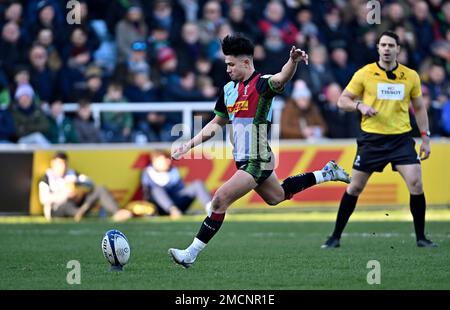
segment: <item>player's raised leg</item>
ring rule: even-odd
[[[226,210],[232,203],[246,194],[257,186],[257,184],[252,175],[239,169],[233,176],[216,191],[212,200],[212,211],[211,215],[207,216],[203,222],[196,237],[188,248],[183,250],[171,248],[168,252],[172,257],[175,262],[186,268],[190,267],[194,262],[198,255],[205,247],[210,240],[217,232],[220,228],[224,220]]]
[[[413,218],[416,237],[417,247],[436,247],[438,245],[429,240],[425,237],[425,224],[426,202],[422,182],[422,177],[421,168],[420,164],[413,164],[411,165],[396,165],[395,169],[396,168],[399,172],[405,181],[407,185],[408,189],[410,193],[410,210],[412,214]]]
[[[341,235],[348,221],[356,206],[357,201],[359,196],[362,192],[367,183],[367,182],[371,175],[371,173],[360,171],[353,169],[351,182],[344,193],[340,203],[334,230],[332,234],[328,239],[321,247],[324,248],[335,248],[340,246],[340,241]]]
[[[255,188],[255,190],[263,199],[268,204],[274,206],[287,199],[289,199],[295,194],[315,185],[330,181],[341,181],[347,183],[349,183],[351,179],[344,169],[331,160],[326,164],[322,170],[295,175],[287,178],[280,184],[274,171],[263,183],[262,183]]]

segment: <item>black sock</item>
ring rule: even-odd
[[[426,203],[424,194],[416,195],[412,195],[411,193],[410,198],[410,208],[413,218],[415,231],[417,240],[424,239],[425,239],[425,235],[424,231],[425,225],[425,217]]]
[[[223,222],[226,213],[220,214],[212,212],[211,216],[206,217],[202,224],[198,233],[196,237],[200,240],[206,244],[206,242],[207,244],[217,232],[220,228]]]
[[[349,194],[345,191],[345,192],[341,200],[338,212],[334,231],[332,235],[334,237],[340,239],[343,231],[349,219],[355,208],[358,198],[358,196],[353,196]]]
[[[316,179],[314,175],[314,173],[310,172],[311,173],[306,173],[288,177],[289,178],[285,179],[281,185],[284,190],[285,194],[285,199],[290,199],[293,195],[306,189],[314,185],[316,185]]]

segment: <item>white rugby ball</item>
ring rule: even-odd
[[[126,237],[123,233],[119,231],[114,229],[106,232],[102,240],[101,246],[102,250],[104,256],[111,265],[113,269],[122,270],[123,266],[128,263],[130,256],[130,247],[128,241]]]

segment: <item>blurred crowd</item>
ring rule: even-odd
[[[182,120],[178,114],[156,112],[142,113],[102,113],[100,128],[94,124],[90,105],[96,103],[215,101],[219,90],[228,80],[219,41],[228,34],[239,32],[248,35],[256,44],[254,57],[256,70],[269,75],[278,72],[287,59],[290,46],[294,45],[307,51],[310,56],[309,66],[301,66],[282,96],[285,103],[281,119],[281,138],[292,139],[348,138],[357,136],[359,115],[338,110],[337,99],[357,69],[378,59],[376,41],[379,34],[388,29],[395,31],[400,37],[402,48],[398,61],[419,72],[422,80],[422,91],[429,114],[432,136],[450,136],[450,2],[438,0],[418,1],[413,0],[381,1],[381,24],[369,24],[367,1],[258,0],[80,0],[81,24],[68,24],[66,0],[2,0],[0,6],[0,143],[36,143],[43,146],[58,143],[98,143],[102,142],[171,141],[177,138],[170,135],[171,126]],[[63,112],[64,103],[79,103],[79,110],[71,115]]]

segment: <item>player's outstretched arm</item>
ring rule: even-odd
[[[210,139],[215,136],[217,130],[224,126],[228,123],[228,119],[222,117],[218,115],[216,115],[197,135],[187,142],[172,151],[172,159],[176,160],[180,159],[181,156],[186,153],[191,149],[200,144]]]
[[[270,78],[271,85],[275,90],[282,91],[284,87],[292,78],[296,71],[299,62],[304,61],[308,65],[308,54],[304,51],[293,46],[291,47],[289,59],[286,64],[282,67],[281,71]]]

